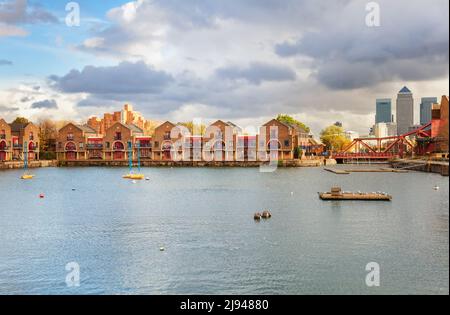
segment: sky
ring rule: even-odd
[[[206,122],[218,119],[230,120],[244,127],[260,125],[280,113],[290,114],[311,127],[314,133],[339,120],[346,129],[366,134],[374,122],[376,98],[392,98],[394,105],[397,92],[406,85],[414,92],[417,122],[420,97],[439,97],[449,94],[449,2],[445,0],[380,0],[375,2],[379,9],[379,24],[367,24],[368,15],[377,13],[367,7],[369,1],[360,0],[193,0],[75,1],[79,8],[79,26],[66,22],[75,12],[65,6],[70,2],[50,0],[0,0],[0,116],[9,121],[18,116],[25,116],[33,120],[44,118],[84,121],[90,116],[118,110],[127,102],[149,119],[156,120],[188,121],[200,118]]]

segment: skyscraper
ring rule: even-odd
[[[397,124],[397,132],[399,136],[408,132],[410,127],[414,125],[414,101],[412,92],[405,86],[399,92],[397,98],[396,110]]]
[[[422,98],[420,106],[420,125],[424,125],[430,122],[431,121],[432,105],[438,103],[437,97],[424,97],[426,98]]]
[[[392,121],[392,108],[391,99],[377,99],[376,102],[376,116],[375,123],[391,123]]]

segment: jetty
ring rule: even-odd
[[[362,192],[343,192],[340,187],[333,187],[330,192],[325,192],[319,193],[320,199],[325,200],[352,200],[375,201],[392,201],[392,196],[388,194],[381,192],[364,193]]]
[[[324,170],[335,174],[342,175],[347,175],[351,173],[345,170],[335,169],[329,168],[325,168]]]

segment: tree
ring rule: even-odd
[[[23,117],[17,117],[13,122],[13,124],[22,124],[24,125],[29,123],[29,120]]]
[[[299,146],[294,148],[294,159],[301,159],[303,155],[303,151],[302,147]]]
[[[328,127],[321,131],[320,137],[321,141],[325,144],[328,150],[339,151],[340,151],[348,145],[350,144],[350,140],[345,136],[345,132],[343,128],[335,125],[333,125]]]
[[[303,123],[297,120],[291,116],[284,114],[279,114],[277,118],[278,121],[284,123],[291,125],[296,125],[304,130],[309,133],[310,132],[310,128]]]
[[[196,125],[191,121],[189,122],[179,123],[179,125],[186,127],[192,135],[204,135],[205,131],[206,131],[206,127],[204,124]]]
[[[39,129],[39,136],[40,140],[39,144],[41,153],[41,159],[55,159],[56,142],[57,134],[58,130],[55,122],[49,119],[44,119],[39,121],[38,125]]]

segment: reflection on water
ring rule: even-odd
[[[448,178],[426,173],[357,173],[345,176],[332,174],[319,169],[283,169],[273,173],[259,173],[257,169],[143,169],[152,180],[134,183],[121,179],[124,169],[94,168],[35,170],[36,179],[28,182],[19,180],[22,171],[0,171],[0,294],[249,294],[360,293],[364,294],[427,293],[449,293],[449,245]],[[347,191],[385,191],[393,195],[393,202],[322,202],[316,194],[337,184]],[[366,264],[373,261],[381,265],[381,288],[369,288],[365,286]],[[66,274],[65,265],[76,261],[81,267],[81,287],[68,289],[65,282]],[[273,219],[254,223],[253,212],[271,210]],[[441,186],[439,191],[432,190],[435,185]],[[45,194],[45,199],[39,199],[40,192]]]

